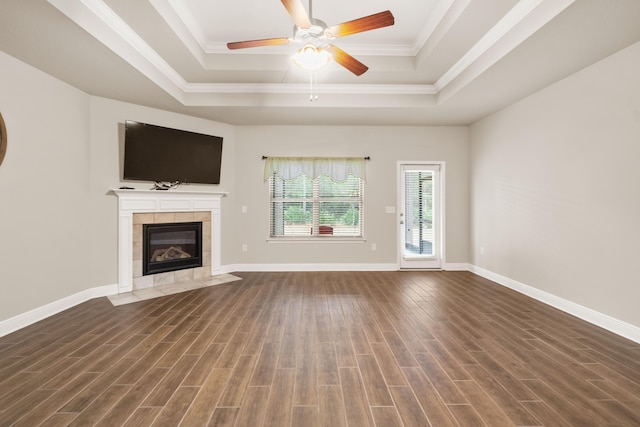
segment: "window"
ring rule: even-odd
[[[313,180],[306,175],[300,175],[287,181],[274,172],[269,179],[270,207],[270,237],[306,237],[323,238],[350,237],[359,238],[363,237],[363,193],[364,181],[360,178],[349,174],[345,181],[336,181],[325,175],[321,175]]]

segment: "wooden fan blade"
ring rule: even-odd
[[[267,39],[254,40],[234,42],[227,43],[227,47],[232,50],[239,49],[257,47],[264,46],[268,46],[281,45],[290,43],[289,38],[271,38]]]
[[[332,54],[333,58],[336,62],[350,71],[357,76],[360,76],[368,70],[368,67],[349,54],[334,45],[331,45],[325,49]]]
[[[281,0],[283,4],[287,10],[293,20],[294,24],[299,28],[307,29],[311,27],[311,22],[309,17],[300,0]]]
[[[394,25],[395,19],[391,12],[389,10],[381,12],[371,15],[329,27],[327,31],[332,37],[341,37],[362,32],[384,27]]]

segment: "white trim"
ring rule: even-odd
[[[340,263],[325,264],[323,263],[303,263],[295,264],[236,264],[223,267],[222,271],[231,273],[236,272],[296,272],[305,271],[309,272],[318,271],[398,271],[396,263],[372,263],[362,264]]]
[[[4,336],[42,320],[87,301],[96,298],[118,294],[118,284],[104,286],[88,289],[26,312],[0,322],[0,337]]]
[[[351,237],[321,236],[303,236],[299,237],[291,236],[285,236],[281,237],[268,237],[266,240],[268,244],[275,243],[281,244],[286,243],[310,243],[315,244],[319,243],[323,244],[330,243],[366,243],[367,239],[363,237]]]
[[[525,284],[509,278],[474,265],[470,264],[469,271],[534,299],[600,327],[640,344],[640,328],[599,312]]]
[[[441,268],[445,271],[470,271],[470,265],[467,263],[449,263],[443,262],[443,268]]]

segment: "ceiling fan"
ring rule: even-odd
[[[234,42],[227,43],[227,47],[232,50],[255,47],[281,45],[293,43],[301,44],[304,46],[297,52],[301,59],[293,61],[304,68],[311,69],[318,68],[332,58],[339,64],[358,76],[369,70],[367,66],[346,52],[331,43],[336,38],[389,26],[394,25],[394,17],[389,10],[331,26],[320,20],[311,18],[311,0],[309,0],[309,15],[305,10],[300,0],[281,0],[294,22],[294,32],[292,38],[284,37]],[[312,63],[306,62],[306,66],[302,61],[306,61],[312,59]]]

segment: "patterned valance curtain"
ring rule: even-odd
[[[347,180],[350,174],[361,179],[362,181],[366,181],[365,159],[362,157],[358,158],[352,157],[268,157],[265,161],[264,180],[267,181],[271,176],[275,174],[283,180],[291,180],[301,175],[306,175],[313,180],[322,175],[330,177],[333,181],[342,182]]]

